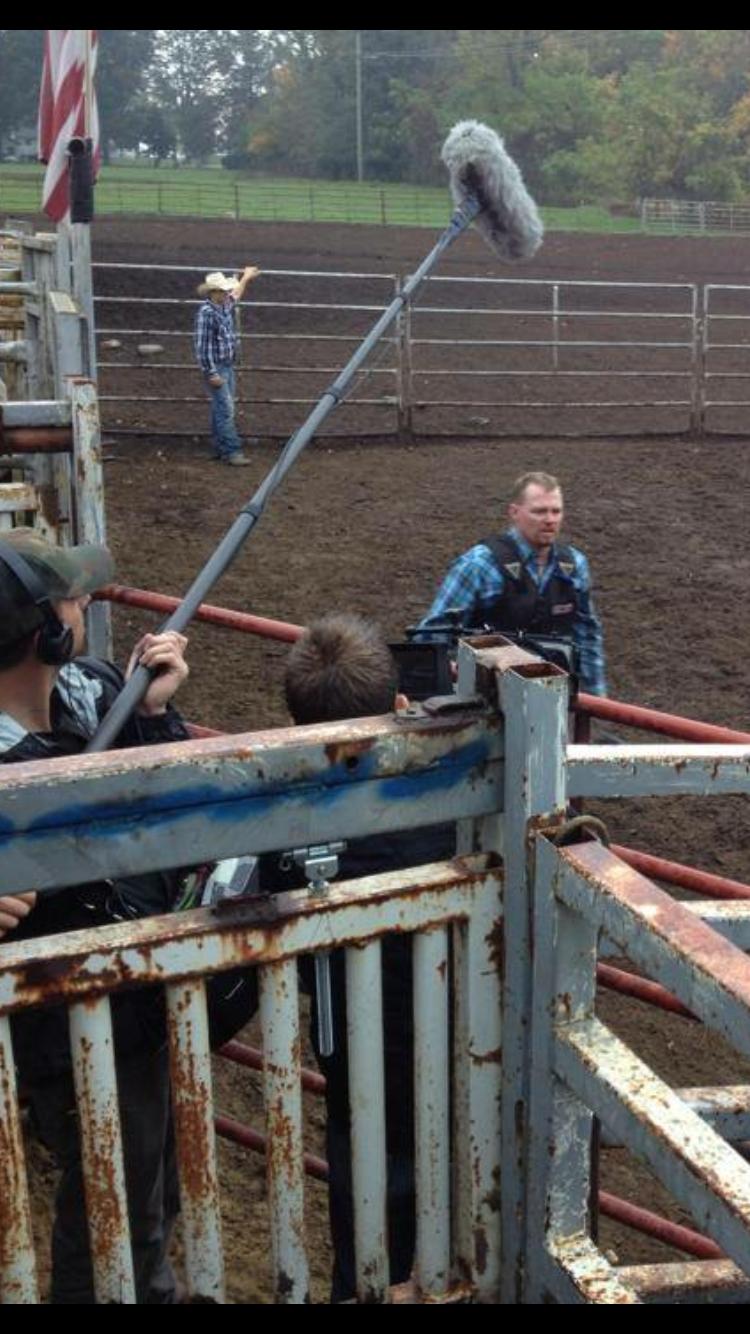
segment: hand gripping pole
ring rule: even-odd
[[[377,321],[358,349],[299,429],[289,438],[276,463],[253,496],[243,507],[220,543],[188,590],[179,606],[160,628],[162,632],[170,630],[183,631],[213,587],[235,558],[261,516],[268,501],[328,415],[346,395],[354,376],[383,335],[434,267],[442,254],[462,232],[468,228],[482,210],[483,205],[477,197],[468,195],[455,211],[449,224],[432,250]],[[145,694],[151,679],[149,669],[138,666],[102,721],[96,733],[85,748],[87,753],[104,751],[112,746],[128,718]]]

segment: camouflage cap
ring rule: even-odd
[[[93,544],[64,547],[52,545],[32,528],[18,528],[0,535],[0,557],[3,543],[9,545],[30,567],[52,602],[93,593],[114,578],[114,561],[107,548]],[[43,622],[43,615],[11,569],[0,558],[0,644],[11,644],[29,634]]]

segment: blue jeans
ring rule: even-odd
[[[232,364],[220,364],[217,368],[217,372],[221,377],[223,382],[220,387],[211,386],[208,374],[203,376],[210,396],[211,406],[211,426],[215,452],[217,456],[224,458],[240,450],[242,446],[235,424],[235,370]]]

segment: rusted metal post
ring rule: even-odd
[[[224,1303],[224,1277],[214,1125],[211,1069],[205,989],[201,981],[168,986],[167,991],[172,1096],[178,1157],[181,1211],[185,1246],[186,1272],[189,1296],[197,1301]]]
[[[260,968],[260,1011],[264,1056],[264,1095],[268,1142],[267,1174],[271,1228],[272,1274],[275,1299],[278,1303],[299,1304],[309,1301],[309,1277],[304,1245],[304,1178],[300,1081],[301,1073],[297,973],[295,960],[290,960]]]
[[[450,1274],[450,1180],[449,1109],[448,980],[448,930],[442,929],[416,934],[413,943],[415,1088],[415,1168],[417,1205],[416,1278],[419,1291],[426,1295],[438,1295],[448,1289]]]
[[[74,379],[69,382],[73,432],[73,473],[75,480],[73,490],[76,512],[73,528],[74,540],[81,543],[106,544],[100,424],[96,388],[90,380]],[[96,656],[110,659],[112,652],[111,612],[107,602],[95,601],[90,604],[87,613],[88,650]]]
[[[0,1304],[37,1304],[39,1300],[29,1199],[9,1019],[0,1016]]]
[[[69,1011],[70,1033],[81,1142],[81,1152],[96,1300],[98,1304],[134,1304],[136,1299],[130,1239],[109,1000],[105,997],[97,1001],[84,1001],[71,1004]]]
[[[515,1303],[522,1273],[526,1050],[530,997],[526,844],[526,819],[533,813],[554,808],[562,778],[554,763],[547,765],[548,753],[555,755],[552,696],[540,694],[550,716],[543,711],[532,720],[523,693],[535,686],[542,693],[550,681],[543,675],[534,682],[514,673],[539,668],[537,659],[495,635],[459,643],[458,693],[465,697],[483,689],[492,698],[511,676],[516,684],[504,701],[504,784],[497,783],[492,814],[459,831],[459,851],[480,848],[506,860],[504,870],[482,898],[468,924],[455,933],[454,1161],[456,1212],[454,1227],[457,1276],[472,1283],[481,1301]],[[557,679],[556,693],[567,694],[567,679],[550,668],[548,676]]]
[[[529,1177],[524,1302],[539,1304],[550,1294],[563,1300],[573,1277],[560,1248],[568,1237],[590,1238],[591,1163],[592,1115],[579,1099],[555,1079],[551,1057],[554,1025],[573,1022],[593,1016],[596,991],[597,930],[588,921],[558,904],[555,896],[557,853],[547,842],[537,838],[535,850],[536,870],[534,890],[534,985],[528,1163]],[[615,1299],[620,1284],[603,1255],[598,1254],[592,1244],[591,1255],[580,1263],[578,1282],[586,1269],[597,1277],[608,1300]],[[626,1300],[635,1301],[634,1292]]]
[[[362,1303],[385,1302],[389,1280],[386,1209],[385,1101],[382,1002],[381,951],[379,940],[358,949],[347,949],[346,957],[348,1049],[356,1274],[357,1298]]]

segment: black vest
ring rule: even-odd
[[[483,541],[490,551],[504,582],[504,591],[485,612],[487,624],[495,632],[522,631],[543,635],[551,634],[571,639],[579,598],[573,582],[575,564],[571,547],[556,545],[555,569],[544,590],[540,591],[524,565],[520,551],[511,535],[503,534]]]

